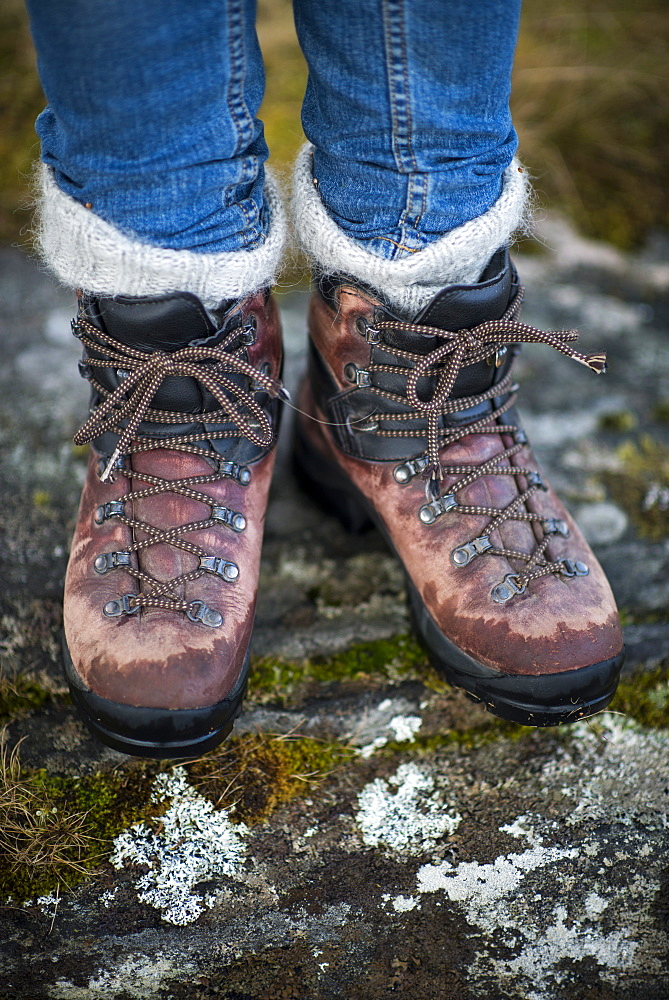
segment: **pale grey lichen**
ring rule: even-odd
[[[153,797],[156,802],[172,801],[162,818],[160,832],[154,832],[144,824],[134,825],[115,839],[111,862],[118,870],[127,863],[144,866],[149,870],[136,881],[136,889],[139,900],[160,910],[163,920],[176,925],[185,925],[197,919],[204,910],[214,905],[216,896],[195,890],[197,884],[222,876],[239,877],[245,850],[243,837],[248,831],[244,824],[231,825],[226,810],[216,811],[211,803],[188,785],[185,769],[179,767],[168,773],[159,773],[154,784]]]
[[[541,783],[546,788],[562,787],[564,791],[575,803],[566,822],[572,827],[597,821],[618,822],[628,826],[641,822],[650,830],[666,830],[669,826],[669,735],[665,732],[647,730],[626,717],[610,712],[599,714],[592,723],[582,722],[572,727],[570,738],[542,768]]]
[[[375,779],[364,787],[358,798],[358,811],[356,817],[365,844],[374,847],[383,846],[395,852],[424,853],[432,849],[444,835],[452,834],[461,822],[461,814],[448,812],[442,798],[434,789],[434,780],[430,774],[412,762],[400,766],[394,775],[386,779]]]
[[[185,960],[183,955],[177,953],[173,956],[166,954],[153,958],[139,952],[122,955],[116,964],[100,971],[90,978],[84,987],[64,978],[58,979],[55,984],[49,987],[49,995],[55,1000],[104,1000],[121,995],[139,1000],[145,1000],[156,995],[166,986],[185,975],[194,974],[196,967],[192,962]]]

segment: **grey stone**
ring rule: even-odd
[[[596,546],[610,544],[619,540],[624,535],[628,525],[628,519],[625,513],[615,504],[608,502],[582,504],[575,511],[577,521],[586,538],[591,545]]]

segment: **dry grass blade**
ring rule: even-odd
[[[216,752],[191,764],[189,770],[191,781],[204,794],[213,801],[216,807],[228,809],[234,819],[250,822],[259,822],[267,818],[279,805],[304,792],[305,788],[326,778],[351,751],[342,745],[323,742],[294,733],[282,734],[250,734],[231,740]]]
[[[28,881],[43,882],[44,876],[69,871],[85,874],[90,872],[92,852],[99,841],[87,831],[87,813],[69,811],[60,807],[39,782],[23,775],[19,758],[19,745],[9,752],[4,742],[0,750],[0,852],[4,857],[5,867],[14,872],[26,871]],[[58,881],[67,884],[67,875],[59,875]]]

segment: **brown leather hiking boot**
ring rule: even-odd
[[[150,757],[192,757],[214,747],[228,734],[240,710],[246,683],[266,504],[274,458],[280,390],[281,339],[277,308],[268,294],[259,293],[211,317],[193,295],[182,293],[151,298],[83,298],[72,330],[84,346],[81,370],[93,387],[92,415],[75,438],[76,443],[93,442],[66,579],[65,609],[66,671],[74,700],[89,728],[101,741],[126,753]]]
[[[478,285],[446,287],[411,323],[394,315],[372,294],[341,278],[321,277],[311,305],[309,370],[299,407],[315,419],[298,419],[295,459],[298,472],[311,491],[354,530],[375,523],[405,566],[413,619],[436,667],[453,683],[501,717],[535,727],[570,722],[602,710],[613,696],[623,660],[623,644],[615,603],[606,578],[583,537],[539,471],[514,408],[517,387],[511,384],[510,367],[521,342],[543,342],[599,372],[604,369],[604,356],[584,356],[569,346],[576,333],[543,333],[517,321],[521,291],[505,250],[495,254]]]

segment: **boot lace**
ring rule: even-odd
[[[283,394],[282,382],[247,362],[243,345],[231,347],[240,334],[240,327],[234,328],[218,346],[188,346],[168,353],[161,351],[148,353],[118,341],[80,316],[72,323],[73,332],[87,349],[84,367],[86,376],[102,400],[73,438],[76,445],[85,445],[107,431],[119,436],[109,461],[100,463],[99,476],[103,482],[114,482],[117,475],[144,482],[147,487],[126,492],[122,500],[105,503],[95,514],[97,524],[113,516],[131,530],[133,540],[123,552],[102,553],[95,560],[95,571],[101,574],[120,565],[143,586],[140,593],[127,594],[102,609],[108,617],[136,612],[143,607],[185,612],[190,619],[214,627],[222,625],[223,616],[200,601],[186,601],[177,596],[176,589],[210,572],[231,583],[240,575],[235,563],[208,553],[185,537],[191,532],[224,525],[238,533],[247,527],[244,514],[223,506],[200,488],[226,477],[233,478],[245,486],[251,481],[250,469],[223,459],[206,441],[243,437],[265,450],[274,445],[275,431],[270,417],[253,393],[264,390],[272,399]],[[210,516],[163,530],[129,515],[135,501],[168,493],[198,501],[210,508]],[[212,473],[171,480],[130,469],[125,460],[132,455],[164,448],[203,457],[212,468]],[[194,379],[214,397],[219,408],[199,413],[156,410],[150,405],[165,379],[182,376]],[[194,569],[164,582],[132,564],[131,555],[162,543],[192,554],[199,562]],[[179,434],[149,436],[138,429],[152,423],[164,425],[206,423],[208,429]],[[107,390],[95,377],[95,369],[115,370],[122,381],[114,391]],[[246,375],[249,388],[241,387],[232,376]]]
[[[425,454],[395,467],[395,480],[403,485],[419,474],[426,482],[426,502],[417,513],[426,526],[447,513],[490,517],[483,534],[454,549],[450,557],[456,566],[466,566],[481,553],[520,562],[520,570],[508,575],[492,592],[492,598],[500,604],[525,591],[529,582],[553,573],[565,576],[587,575],[587,565],[573,559],[550,560],[545,553],[554,534],[568,535],[565,522],[528,511],[525,504],[540,490],[547,488],[538,472],[510,461],[524,449],[528,439],[518,425],[497,422],[516,403],[517,386],[513,384],[510,370],[501,380],[482,393],[462,398],[451,398],[451,393],[462,368],[487,360],[500,366],[510,346],[526,343],[543,343],[601,375],[606,369],[606,354],[584,354],[569,346],[579,338],[577,330],[543,331],[517,320],[523,293],[520,288],[504,315],[499,320],[488,320],[472,328],[452,331],[422,324],[387,320],[377,322],[366,333],[373,343],[387,330],[422,334],[436,338],[439,345],[424,355],[391,346],[384,339],[384,349],[410,365],[369,363],[367,372],[358,373],[358,380],[368,391],[403,405],[401,412],[376,412],[367,428],[383,437],[404,438],[417,436],[416,420],[427,424],[427,448]],[[483,476],[525,477],[525,487],[502,509],[458,502],[457,495]],[[480,464],[443,464],[439,452],[462,439],[473,434],[509,435],[514,443]],[[538,524],[544,536],[530,553],[491,543],[490,536],[508,520]],[[440,426],[443,416],[465,411],[489,400],[492,408],[482,417],[457,426]],[[406,396],[373,386],[372,378],[375,372],[406,376]],[[420,378],[435,378],[434,389],[429,399],[421,399],[417,393]],[[457,478],[444,495],[441,484],[445,477]],[[391,422],[407,422],[406,430],[383,426]]]

